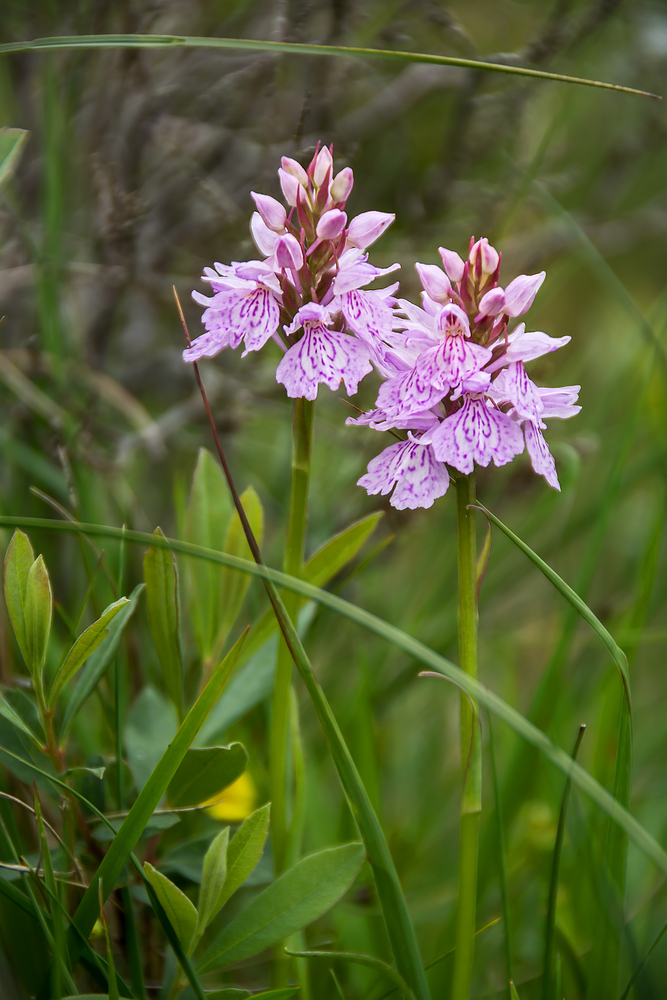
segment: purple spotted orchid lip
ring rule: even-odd
[[[504,289],[498,284],[501,256],[486,240],[472,241],[467,261],[451,250],[440,248],[444,270],[433,264],[416,264],[423,290],[420,307],[404,299],[396,300],[391,332],[375,342],[370,357],[383,379],[374,410],[347,420],[348,424],[367,425],[378,431],[407,430],[408,440],[391,445],[369,463],[368,472],[357,482],[371,494],[392,494],[390,503],[399,509],[429,506],[447,491],[449,468],[468,475],[476,466],[505,465],[527,450],[534,470],[556,489],[560,489],[555,464],[544,437],[545,419],[566,419],[578,413],[578,386],[550,389],[539,387],[529,378],[525,364],[567,344],[571,337],[552,338],[541,332],[527,332],[523,322],[510,332],[507,324],[530,308],[546,273],[516,276]]]
[[[218,264],[204,271],[203,279],[211,284],[212,298],[193,291],[193,299],[205,307],[202,319],[206,331],[183,352],[185,362],[194,362],[243,345],[244,355],[262,348],[273,339],[285,352],[275,375],[291,397],[316,398],[320,383],[335,391],[343,384],[350,395],[356,392],[360,380],[372,370],[373,345],[392,332],[395,285],[381,290],[369,290],[366,286],[400,267],[378,268],[369,263],[367,250],[395,219],[392,214],[370,211],[349,220],[344,206],[353,186],[353,173],[349,167],[334,175],[332,150],[319,145],[308,167],[284,156],[278,174],[287,208],[272,196],[251,192],[257,210],[251,215],[251,235],[264,260]]]

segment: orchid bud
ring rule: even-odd
[[[332,240],[338,237],[344,231],[347,221],[347,217],[346,213],[337,209],[331,209],[322,215],[317,225],[316,234],[318,238],[325,240]]]
[[[342,203],[346,201],[352,190],[354,181],[353,172],[350,167],[346,167],[337,174],[334,179],[331,187],[330,194],[334,203]]]
[[[288,157],[281,157],[281,165],[284,172],[293,177],[304,187],[308,187],[308,176],[306,171],[298,161]]]
[[[462,280],[464,272],[465,265],[463,260],[456,252],[440,247],[439,250],[445,271],[451,281],[456,283]]]
[[[278,174],[281,188],[286,201],[291,207],[296,207],[298,198],[298,191],[303,189],[296,177],[282,169],[278,169]]]
[[[292,234],[286,234],[278,239],[275,250],[276,261],[279,267],[298,271],[303,267],[304,261],[302,249],[297,239]]]
[[[375,242],[395,219],[395,214],[374,211],[370,211],[353,218],[348,228],[347,237],[348,244],[363,250]]]
[[[505,291],[500,287],[489,289],[482,297],[479,303],[479,314],[482,316],[495,316],[502,311],[505,305]]]
[[[487,238],[482,238],[472,245],[469,256],[469,262],[475,276],[479,273],[483,276],[490,276],[495,272],[499,262],[499,256],[497,251],[489,243]]]
[[[312,164],[313,169],[312,173],[312,177],[315,187],[319,188],[324,182],[333,165],[333,160],[332,155],[328,147],[322,147],[313,159]]]
[[[533,275],[521,275],[514,279],[508,286],[505,293],[505,301],[504,312],[511,317],[516,317],[525,313],[531,306],[539,289],[545,278],[547,272],[543,271]]]
[[[258,212],[254,212],[251,218],[250,228],[253,239],[260,252],[267,256],[274,252],[278,238],[277,234],[267,226]]]
[[[447,276],[440,268],[435,265],[416,263],[415,267],[419,276],[422,286],[429,297],[436,302],[443,304],[447,302],[450,296],[451,290],[450,282]]]
[[[251,192],[251,195],[256,205],[257,209],[266,225],[275,232],[281,233],[285,230],[286,216],[286,212],[284,206],[275,199],[267,195]]]

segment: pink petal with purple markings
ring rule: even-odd
[[[555,463],[541,430],[531,421],[527,420],[523,425],[526,445],[534,471],[544,477],[549,485],[560,492],[560,487],[557,475]]]
[[[382,338],[392,331],[392,311],[380,296],[372,292],[357,290],[351,290],[340,296],[341,308],[348,325],[352,331],[361,337]]]
[[[458,385],[461,381],[479,371],[489,360],[492,353],[488,348],[470,342],[461,336],[446,336],[439,345],[424,352],[419,358],[416,366],[424,380],[428,380],[436,388],[448,391],[449,387]]]
[[[544,407],[542,415],[542,420],[551,418],[568,419],[580,413],[581,407],[576,404],[581,386],[575,386],[539,388],[539,393]]]
[[[425,374],[417,368],[412,368],[389,379],[380,386],[376,403],[377,407],[384,411],[389,416],[408,415],[430,409],[442,400],[449,389],[448,385],[438,388],[431,383],[428,369]]]
[[[358,485],[364,487],[370,495],[387,494],[396,487],[390,503],[398,509],[430,508],[435,500],[446,493],[449,483],[449,476],[444,466],[436,460],[431,447],[416,440],[412,439],[391,445],[369,463],[367,473],[358,480]]]
[[[527,376],[523,362],[511,362],[507,369],[503,370],[492,384],[488,393],[498,402],[511,402],[518,416],[522,419],[529,419],[539,423],[544,409],[544,405],[538,388]]]
[[[342,380],[349,395],[355,394],[362,378],[372,370],[367,351],[363,344],[347,334],[329,330],[322,324],[308,322],[302,339],[287,352],[279,364],[276,373],[276,380],[285,386],[288,396],[292,398],[304,397],[312,401],[317,397],[318,385],[323,382],[333,391],[337,390]]]
[[[521,275],[514,279],[507,287],[505,291],[505,303],[504,312],[511,317],[516,317],[526,312],[532,304],[540,287],[547,273],[543,271],[533,275]]]
[[[504,413],[486,402],[483,397],[467,397],[462,408],[442,422],[439,427],[429,433],[436,458],[453,466],[464,474],[472,473],[475,463],[487,467],[492,460],[496,466],[502,466],[524,451],[523,435],[518,424]]]

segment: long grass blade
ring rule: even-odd
[[[133,34],[95,34],[89,35],[57,36],[0,44],[0,54],[33,51],[48,51],[68,49],[163,48],[168,47],[213,48],[286,54],[375,58],[400,62],[446,65],[472,70],[500,73],[586,86],[660,100],[660,95],[607,82],[576,77],[523,67],[434,54],[380,49],[247,39],[167,35]]]
[[[519,712],[485,686],[466,675],[454,664],[402,630],[338,596],[276,570],[230,555],[190,545],[179,540],[167,538],[166,542],[172,550],[198,558],[215,561],[258,577],[269,579],[282,588],[291,589],[329,609],[394,645],[410,656],[465,690],[539,752],[595,802],[597,806],[623,828],[633,842],[667,876],[667,853],[647,830],[626,810],[584,769]],[[15,526],[70,532],[85,532],[94,536],[119,538],[122,530],[111,526],[95,525],[7,515],[0,515],[0,525]],[[149,545],[152,539],[151,534],[125,529],[126,541]]]

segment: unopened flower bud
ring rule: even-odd
[[[450,280],[450,281],[457,283],[463,278],[465,264],[461,257],[456,252],[440,247],[439,252],[442,259],[444,268]]]
[[[315,187],[319,188],[324,182],[333,165],[333,159],[330,150],[326,146],[321,148],[312,162],[312,177]]]
[[[275,199],[267,195],[251,192],[251,195],[263,220],[270,229],[277,233],[281,233],[285,230],[286,216],[286,212],[284,206]]]
[[[306,171],[298,161],[288,157],[281,157],[281,165],[284,172],[293,177],[304,187],[308,187],[308,176]]]
[[[302,186],[296,177],[281,168],[278,170],[278,174],[281,188],[286,201],[292,207],[296,207],[297,203],[299,188],[303,190]]]
[[[258,212],[254,212],[251,218],[250,228],[253,239],[259,250],[267,257],[274,252],[277,241],[279,237],[273,230],[269,229]]]
[[[316,233],[318,238],[325,240],[332,240],[338,237],[343,231],[347,222],[347,216],[345,212],[337,209],[331,209],[322,215],[317,225]]]
[[[521,275],[514,279],[508,286],[505,293],[505,306],[503,311],[510,317],[516,317],[525,313],[531,306],[539,289],[545,278],[547,272],[543,271],[533,275]]]
[[[497,251],[489,243],[487,238],[483,238],[474,243],[470,251],[469,261],[474,274],[481,273],[482,276],[491,276],[495,271],[499,262],[499,256]]]
[[[436,302],[443,304],[447,302],[450,296],[451,288],[450,282],[447,276],[440,268],[435,265],[416,263],[415,267],[419,276],[422,286],[429,298]]]
[[[394,214],[371,211],[359,215],[352,219],[347,234],[347,240],[350,245],[363,250],[375,242],[395,219]]]
[[[302,250],[298,241],[292,234],[286,234],[278,239],[275,250],[276,260],[277,264],[282,268],[300,270],[303,265],[304,261]]]
[[[495,316],[502,311],[505,305],[505,291],[500,287],[496,287],[486,292],[482,297],[479,303],[479,314],[482,316]]]
[[[352,190],[354,181],[353,172],[350,167],[346,167],[337,174],[333,181],[330,192],[331,197],[334,203],[342,203],[346,201]]]

